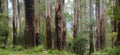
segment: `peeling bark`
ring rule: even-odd
[[[64,10],[63,7],[64,5],[63,4],[64,0],[56,0],[55,13],[55,38],[54,43],[55,41],[54,45],[54,49],[55,48],[59,50],[63,49],[62,48],[63,34],[62,36],[63,32],[63,14],[62,10]]]
[[[51,5],[51,0],[46,0],[46,32],[45,45],[46,49],[48,49],[52,48],[52,33],[51,30],[52,32],[51,25],[51,21],[52,17],[51,8],[52,10]]]

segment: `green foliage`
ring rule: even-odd
[[[0,49],[0,55],[9,55],[8,51],[5,49]]]
[[[119,47],[109,48],[104,51],[108,53],[108,55],[120,55],[120,45]]]
[[[64,13],[64,15],[66,19],[66,21],[71,21],[72,20],[72,16],[68,13],[66,13],[68,12]]]
[[[52,50],[48,50],[47,55],[74,55],[76,54],[72,54],[63,50],[59,51],[59,50],[50,49]]]
[[[41,45],[42,46],[38,46],[32,49],[27,50],[26,53],[36,53],[43,52],[45,50],[43,48],[45,47]]]
[[[0,42],[1,46],[4,42],[4,41],[6,38],[7,37],[10,35],[11,27],[10,29],[9,25],[6,24],[8,19],[5,19],[9,17],[8,16],[3,14],[0,14]]]
[[[44,50],[44,46],[40,45],[42,46],[38,46],[32,49],[28,49],[26,50],[25,48],[24,50],[22,46],[18,46],[15,48],[11,48],[13,47],[6,49],[0,49],[0,55],[76,55],[71,53],[70,53],[66,51],[61,50],[61,51],[53,49],[48,50]]]
[[[81,37],[79,34],[76,39],[74,41],[73,47],[74,53],[84,55],[86,51],[86,46],[88,42],[87,38],[85,37]]]
[[[120,22],[120,6],[115,6],[113,7],[114,11],[114,18],[115,20],[119,20]]]
[[[24,39],[24,31],[20,31],[18,34],[18,42],[19,40],[18,44],[20,45],[23,45],[24,41],[23,43]]]
[[[107,14],[114,19],[120,21],[120,17],[119,19],[120,15],[120,6],[118,5],[114,5],[113,7],[112,2],[114,1],[110,0],[109,1],[107,5],[108,6],[108,10]]]
[[[120,45],[119,47],[109,48],[107,48],[103,50],[93,53],[93,55],[120,55]]]

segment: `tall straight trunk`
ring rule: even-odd
[[[79,7],[80,3],[79,5],[79,0],[74,0],[74,7],[75,5],[74,10],[74,24],[73,29],[74,27],[73,31],[73,35],[74,39],[77,37],[79,29],[79,22],[80,14],[79,9],[80,11]]]
[[[17,21],[16,10],[17,6],[16,5],[16,0],[12,0],[12,4],[13,8],[12,6],[13,10],[13,46],[14,48],[17,44]]]
[[[0,14],[2,14],[2,0],[0,0]]]
[[[94,36],[93,31],[93,24],[90,24],[90,35],[89,33],[90,37],[89,35],[90,41],[90,50],[89,55],[92,55],[90,54],[94,52],[94,48],[93,39]],[[93,3],[93,0],[89,0],[89,6],[90,10],[89,13],[91,20],[93,17],[93,5],[92,7]]]
[[[36,45],[37,47],[40,43],[39,39],[40,37],[40,29],[39,31],[40,25],[40,17],[41,19],[40,14],[40,9],[37,8],[40,6],[40,1],[42,0],[34,0],[37,2],[35,3],[36,7],[35,5],[36,11],[35,9],[36,13],[35,11],[36,17]]]
[[[120,20],[118,23],[118,30],[117,39],[115,45],[116,46],[120,46]]]
[[[103,49],[105,48],[106,44],[106,0],[102,0],[102,1],[101,5],[102,4],[101,8],[102,8],[101,10],[102,14],[101,12],[100,25],[100,48]]]
[[[48,49],[52,48],[52,36],[51,33],[52,35],[51,29],[52,31],[51,26],[51,19],[52,19],[51,6],[52,5],[51,2],[53,0],[46,0],[46,17],[45,15],[46,19],[46,33],[45,44],[45,48]]]
[[[8,14],[8,0],[5,0],[5,13],[7,17],[6,18],[4,23],[6,27],[8,27],[8,23],[9,19]],[[8,32],[9,34],[8,30],[6,30],[5,41],[4,39],[5,48],[7,48],[8,42]]]
[[[120,46],[120,20],[118,20],[117,29],[118,29],[117,34],[118,32],[117,36],[117,39],[115,43],[115,46]],[[116,0],[116,7],[120,7],[120,0]],[[117,11],[119,11],[118,9]],[[119,13],[119,15],[120,15],[120,14]],[[119,18],[120,18],[120,17],[119,16]]]
[[[19,28],[21,32],[21,20],[20,9],[20,0],[17,0],[17,4],[18,14],[19,24]]]
[[[113,18],[111,18],[111,23],[112,29],[112,33],[115,32],[117,32],[117,27],[118,23],[117,25],[117,20],[116,20]],[[111,37],[112,43],[112,47],[114,47],[114,36]],[[112,1],[112,5],[115,6],[116,6],[115,1]],[[113,12],[113,16],[115,16],[114,13],[115,13],[115,9],[113,9],[112,14]]]
[[[117,24],[118,26],[117,21],[112,18],[111,20],[112,32],[113,34],[113,32],[117,32]],[[111,37],[112,43],[112,45],[110,46],[114,47],[114,36]]]
[[[99,22],[100,18],[100,0],[96,0],[96,22],[97,20],[96,27],[96,49],[97,51],[100,50],[100,20]]]
[[[63,4],[64,0],[56,0],[55,13],[55,34],[54,47],[59,50],[63,49],[62,48],[62,39],[63,41],[62,37],[63,39],[62,33],[63,35],[63,13],[62,12],[63,8]]]
[[[63,22],[63,28],[62,39],[62,49],[66,49],[66,23],[64,19]]]
[[[25,22],[25,26],[24,39],[24,44],[26,49],[35,47],[36,45],[36,32],[35,34],[36,30],[35,28],[36,28],[35,14],[35,10],[34,6],[35,8],[34,4],[34,0],[24,0],[25,4],[25,17],[26,15]]]
[[[66,49],[66,22],[65,18],[63,14],[64,14],[64,11],[65,7],[64,9],[65,5],[65,0],[62,0],[62,19],[63,17],[62,22],[62,27],[63,25],[62,30],[62,38],[61,42],[62,40],[61,47],[62,49]]]

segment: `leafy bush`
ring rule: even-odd
[[[40,46],[38,46],[32,49],[30,49],[25,53],[34,53],[43,52],[44,48],[42,45]]]
[[[79,54],[77,55],[81,54],[79,55],[84,55],[84,54],[86,50],[86,46],[88,42],[88,40],[86,38],[82,37],[78,37],[74,40],[73,49],[74,53]]]
[[[93,53],[92,55],[120,55],[120,47],[115,47],[113,48],[107,48],[103,50]]]
[[[104,51],[108,53],[108,55],[120,55],[120,45],[119,47],[109,48]]]
[[[20,31],[18,34],[18,42],[19,40],[18,44],[20,45],[23,45],[24,37],[24,31]]]

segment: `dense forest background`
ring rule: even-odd
[[[0,0],[0,55],[120,55],[120,0]]]

